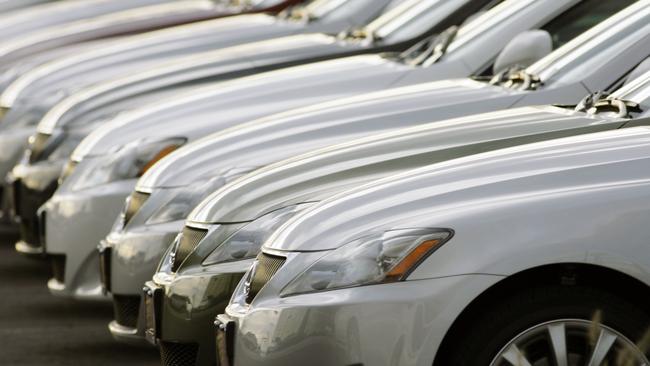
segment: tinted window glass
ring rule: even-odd
[[[550,33],[552,37],[554,49],[562,45],[594,26],[601,22],[613,14],[623,9],[629,5],[635,2],[635,0],[617,0],[613,1],[593,0],[584,0],[567,11],[552,21],[542,28]]]

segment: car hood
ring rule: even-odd
[[[469,116],[399,130],[317,150],[267,166],[246,176],[216,192],[204,202],[202,212],[193,214],[192,221],[199,216],[207,223],[222,223],[251,221],[272,211],[299,203],[320,201],[331,196],[337,192],[404,171],[471,154],[562,136],[617,128],[629,120],[625,119],[607,119],[557,107],[526,107],[515,109]]]
[[[556,137],[616,128],[620,127],[627,119],[607,119],[557,107],[525,107],[516,109],[469,116],[399,130],[317,150],[267,166],[244,177],[216,192],[203,203],[201,213],[196,212],[190,219],[195,220],[200,216],[205,222],[218,223],[251,221],[275,210],[300,203],[320,201],[344,190],[391,175],[442,161],[477,153]]]
[[[189,0],[180,2],[172,2],[155,5],[146,6],[73,22],[36,31],[0,44],[0,63],[4,64],[17,61],[24,57],[46,50],[65,45],[118,35],[140,32],[161,27],[209,18],[220,15],[220,7],[210,0]]]
[[[566,201],[582,192],[632,186],[637,183],[649,181],[645,168],[650,161],[650,128],[636,127],[547,141],[484,153],[440,163],[389,177],[339,194],[298,215],[264,244],[267,248],[292,251],[314,251],[335,249],[369,233],[404,227],[438,227],[454,229],[454,222],[466,214],[481,212],[488,216],[491,208],[520,204],[528,200],[538,201],[550,197],[565,196]]]
[[[71,54],[22,73],[17,72],[25,67],[20,64],[16,65],[4,73],[13,75],[16,79],[0,98],[0,106],[18,108],[38,104],[46,94],[56,93],[62,95],[59,99],[96,82],[163,64],[171,60],[180,59],[196,53],[211,51],[221,48],[293,34],[306,27],[302,24],[281,21],[277,21],[275,17],[263,14],[251,14],[211,20],[163,29],[129,37],[123,37],[115,41],[98,42],[84,52]]]
[[[475,98],[494,99],[496,105],[508,105],[508,101],[498,98],[504,95],[500,88],[491,87],[468,80],[458,80],[431,83],[399,88],[326,102],[281,113],[250,122],[207,137],[172,154],[158,164],[140,180],[138,186],[147,189],[188,185],[200,177],[212,177],[236,168],[255,168],[320,147],[354,139],[369,134],[419,124],[429,120],[437,120],[433,115],[439,111],[440,117],[461,112],[457,111],[446,111],[442,99],[436,104],[436,96],[467,95]]]
[[[141,109],[126,113],[101,127],[85,139],[74,154],[76,161],[88,156],[102,155],[110,152],[114,147],[131,141],[132,136],[166,137],[180,134],[193,139],[273,113],[322,101],[365,91],[369,89],[387,87],[399,77],[402,66],[375,55],[362,55],[343,59],[311,64],[259,74],[226,82],[219,82],[198,88],[193,88],[190,92]],[[344,84],[345,81],[352,81],[353,85]]]
[[[363,46],[340,42],[334,37],[323,34],[310,34],[287,37],[237,46],[191,56],[137,75],[99,84],[76,93],[56,105],[41,121],[39,129],[46,132],[93,109],[102,107],[132,96],[165,88],[172,88],[176,85],[202,81],[204,82],[236,78],[259,72],[265,69],[277,68],[293,63],[303,63],[313,57],[332,57],[343,52],[361,49]]]
[[[51,27],[112,13],[119,12],[144,6],[169,3],[177,0],[141,0],[125,1],[103,0],[86,0],[84,1],[62,1],[50,2],[46,4],[31,6],[27,8],[0,15],[0,32],[5,40],[18,36],[23,36],[32,32]]]

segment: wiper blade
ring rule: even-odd
[[[278,14],[278,18],[291,21],[302,22],[310,22],[316,19],[311,13],[310,15],[309,11],[303,6],[294,6],[284,10]]]
[[[537,75],[527,72],[523,67],[515,66],[506,69],[496,74],[489,82],[492,85],[499,85],[508,88],[523,90],[535,90],[540,86],[544,84]]]
[[[592,93],[591,93],[584,97],[575,107],[575,111],[580,112],[585,112],[591,108],[595,105],[595,103],[608,97],[609,93],[605,91],[597,91]]]
[[[428,66],[436,62],[446,53],[447,49],[454,39],[458,31],[458,26],[452,26],[435,36],[430,37],[424,40],[419,42],[414,46],[403,52],[399,57],[406,63],[415,66],[419,65]]]
[[[352,29],[343,32],[339,34],[339,39],[350,40],[364,40],[370,43],[374,43],[380,40],[382,38],[378,36],[373,32],[365,28],[355,28],[357,29]]]
[[[605,112],[615,112],[614,118],[628,118],[630,112],[641,112],[640,106],[638,103],[631,101],[609,96],[607,92],[598,91],[588,95],[576,106],[575,111],[580,112],[584,112],[593,115]]]

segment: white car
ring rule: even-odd
[[[128,112],[101,126],[85,139],[73,155],[68,179],[77,183],[64,184],[42,209],[47,254],[54,254],[56,258],[78,244],[85,247],[66,259],[66,284],[51,280],[51,291],[62,296],[89,297],[103,297],[96,268],[85,258],[96,258],[95,247],[108,233],[123,205],[123,201],[131,192],[138,177],[157,160],[180,144],[195,140],[217,131],[269,114],[290,108],[361,92],[402,81],[404,75],[426,74],[424,67],[407,65],[401,61],[379,55],[366,55],[335,60],[271,72],[211,85]],[[120,90],[101,85],[86,94],[77,94],[56,107],[38,128],[44,128],[42,136],[47,143],[33,146],[48,147],[41,160],[33,163],[26,161],[15,169],[19,184],[39,182],[56,182],[57,174],[51,174],[53,165],[66,163],[65,157],[76,144],[75,138],[88,132],[84,129],[98,126],[73,122],[93,116],[90,112],[108,113],[109,118],[120,112],[119,103],[138,103],[135,98],[121,98]],[[63,238],[64,234],[46,230],[48,225],[56,225],[57,220],[69,220],[72,209],[60,216],[63,202],[71,198],[74,206],[100,209],[98,216],[83,214],[88,223],[77,227],[83,231]],[[438,21],[447,21],[457,7],[436,7],[427,2],[427,13],[408,14],[408,19],[424,21],[418,28],[435,29]],[[390,11],[386,27],[394,29],[394,22],[403,23],[406,9],[419,8],[422,3],[412,1]],[[28,245],[19,245],[18,249],[24,252],[43,251],[39,240],[38,225],[30,224]],[[130,81],[127,97],[144,85],[135,76]],[[45,184],[28,193],[38,201],[49,184]],[[410,34],[413,38],[418,33],[402,32],[391,33],[387,39],[397,40]],[[306,91],[304,87],[316,83],[333,87]],[[33,218],[37,208],[32,206],[25,217]],[[346,83],[355,77],[361,82],[353,86]],[[155,77],[147,78],[147,83],[157,83],[161,80]],[[102,216],[110,211],[114,218],[107,220]],[[178,74],[171,73],[168,80],[177,80]],[[61,140],[55,139],[59,131],[65,135]],[[108,97],[103,97],[104,86],[109,90]],[[561,11],[554,7],[553,14]],[[254,49],[249,45],[246,50]]]
[[[0,31],[7,37],[0,41],[0,142],[3,148],[0,154],[0,176],[4,178],[16,163],[27,146],[28,137],[34,133],[36,125],[53,105],[75,91],[103,80],[110,80],[125,74],[139,74],[157,64],[168,62],[217,48],[274,36],[298,33],[303,30],[327,30],[330,25],[337,31],[375,14],[358,17],[359,9],[354,6],[325,7],[321,6],[308,7],[325,17],[310,21],[277,19],[270,15],[254,15],[238,17],[231,20],[219,20],[197,21],[247,12],[280,9],[299,0],[270,0],[250,2],[205,0],[91,0],[87,1],[69,1],[44,5],[0,17]],[[4,180],[0,192],[0,224],[8,224],[8,204]],[[197,23],[136,35],[132,34],[189,22]],[[30,32],[27,28],[11,37],[11,32],[26,26],[40,26]],[[380,10],[389,0],[373,2]],[[339,8],[351,8],[347,13]],[[260,28],[265,28],[265,33],[260,33]]]
[[[231,297],[232,286],[227,286],[241,277],[264,242],[274,231],[300,212],[342,191],[401,172],[458,157],[531,142],[650,123],[650,71],[605,99],[593,101],[593,106],[580,105],[579,109],[550,106],[525,107],[452,119],[399,130],[317,150],[267,166],[232,182],[203,200],[189,216],[182,231],[161,262],[159,270],[145,286],[145,334],[155,339],[162,349],[191,350],[193,343],[204,349],[215,342],[210,319],[222,312],[225,301]],[[119,271],[113,278],[126,277],[128,265],[136,266],[144,261],[141,255],[132,255],[127,263],[128,245],[113,246],[117,254],[112,257],[112,268]],[[624,110],[618,111],[611,107],[624,102]],[[122,305],[119,298],[114,298],[115,305]]]
[[[143,335],[143,314],[140,305],[140,286],[150,278],[161,256],[182,228],[189,211],[211,193],[234,179],[255,169],[313,149],[341,142],[352,141],[371,134],[438,121],[467,114],[541,103],[577,103],[586,94],[585,85],[597,90],[633,77],[650,67],[650,62],[639,63],[649,55],[637,42],[650,42],[650,27],[644,27],[650,14],[650,3],[637,4],[606,21],[529,68],[543,75],[544,86],[530,90],[497,86],[469,80],[456,80],[424,84],[317,105],[273,116],[208,137],[175,152],[155,166],[140,179],[123,212],[102,247],[106,288],[113,293],[116,320],[110,324],[111,333],[120,338]],[[228,232],[236,232],[244,225],[233,220],[222,220],[220,227]],[[198,256],[210,254],[220,242],[206,239]],[[468,117],[464,125],[479,130],[479,121]],[[102,139],[106,149],[121,130],[114,128],[111,139]],[[179,255],[175,272],[185,272],[181,264],[185,257]],[[61,202],[71,202],[75,191],[69,190],[66,196]],[[601,128],[614,128],[617,124],[603,123]],[[513,112],[515,121],[519,117],[524,120],[524,114]],[[173,315],[166,314],[162,319],[172,322]],[[533,121],[541,117],[532,112],[529,117]],[[176,332],[168,331],[167,335],[173,338]],[[196,315],[191,323],[201,322]],[[590,65],[586,73],[582,65]],[[636,57],[630,54],[642,50]],[[172,329],[183,329],[175,325]]]
[[[270,366],[290,364],[337,365],[475,366],[540,365],[648,365],[650,352],[645,345],[650,319],[646,295],[650,289],[650,258],[647,253],[650,211],[650,128],[637,127],[532,144],[451,160],[384,179],[334,196],[296,215],[266,241],[260,255],[240,283],[224,315],[219,315],[216,328],[221,365]]]

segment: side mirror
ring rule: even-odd
[[[530,30],[521,33],[514,37],[504,48],[497,57],[493,69],[494,75],[508,68],[516,66],[527,67],[552,52],[552,39],[550,34],[544,30]]]

